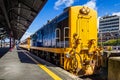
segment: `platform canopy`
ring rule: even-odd
[[[17,40],[21,39],[21,38],[28,28],[39,12],[43,7],[47,1],[48,0],[0,0],[0,39],[2,39],[6,37],[12,36],[15,39],[19,39]]]

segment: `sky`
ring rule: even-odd
[[[48,0],[47,2],[39,13],[31,24],[28,29],[23,36],[21,40],[21,41],[25,39],[31,35],[32,34],[33,34],[45,24],[46,24],[48,20],[51,20],[63,12],[63,9],[70,6],[74,6],[78,5],[83,6],[87,6],[92,8],[97,11],[98,15],[98,20],[99,22],[99,18],[106,15],[120,15],[120,0]]]

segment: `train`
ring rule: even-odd
[[[97,12],[93,9],[90,8],[86,6],[72,6],[63,10],[63,11],[60,15],[55,17],[55,18],[50,21],[50,20],[32,35],[28,38],[26,39],[27,43],[28,44],[22,44],[18,45],[22,48],[25,48],[32,52],[37,53],[38,56],[54,64],[59,66],[72,73],[76,75],[90,75],[98,73],[100,69],[101,65],[101,50],[97,45],[97,39],[98,41],[97,34]]]

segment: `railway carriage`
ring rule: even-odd
[[[28,42],[29,42],[28,47],[29,45],[29,50],[32,51],[36,52],[40,57],[45,59],[53,63],[62,67],[66,70],[71,72],[72,73],[78,75],[90,75],[95,73],[98,72],[101,65],[101,55],[100,50],[97,46],[97,15],[96,11],[92,9],[85,6],[73,6],[65,9],[62,14],[56,17],[52,20],[47,22],[47,24],[42,27],[31,36],[31,38],[29,38]],[[30,39],[32,43],[31,47],[30,45]]]

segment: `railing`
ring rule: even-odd
[[[56,43],[55,47],[57,47],[58,42],[60,44],[59,48],[60,46],[61,48],[61,43],[60,45],[61,40],[61,30],[58,28],[56,28],[55,31],[55,35],[56,39],[55,37]],[[58,34],[57,32],[58,30]]]
[[[66,39],[70,40],[69,39],[69,27],[64,27],[64,49],[66,47]],[[67,29],[68,31],[67,36],[66,33]],[[68,43],[67,44],[69,44],[69,42],[67,40]],[[67,45],[67,47],[68,47],[68,46]]]

